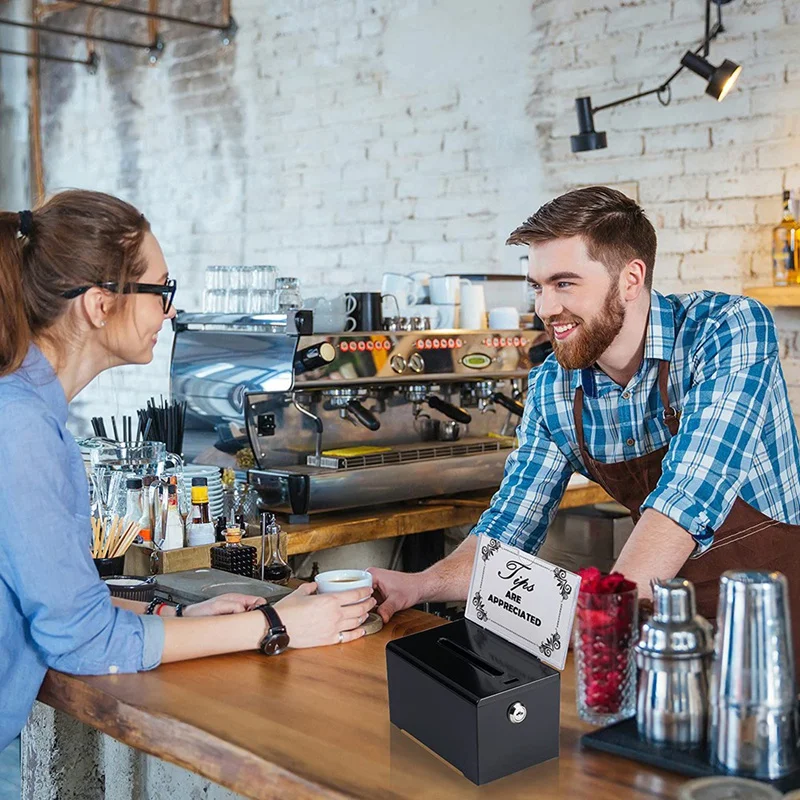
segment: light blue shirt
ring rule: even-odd
[[[0,752],[18,735],[26,720],[48,668],[79,675],[130,673],[154,668],[160,663],[164,639],[163,621],[157,616],[141,616],[112,606],[108,587],[100,580],[90,554],[91,532],[88,487],[80,450],[66,427],[67,404],[63,389],[47,359],[32,345],[20,370],[0,379],[0,598]]]
[[[591,477],[581,459],[573,417],[573,402],[578,385],[584,388],[583,420],[587,450],[593,458],[606,464],[632,459],[668,445],[660,479],[640,509],[655,508],[689,532],[696,541],[696,556],[708,549],[738,496],[771,519],[793,524],[800,524],[800,448],[779,358],[779,346],[774,322],[766,307],[749,298],[709,292],[666,296],[653,291],[642,364],[626,387],[621,387],[599,369],[565,370],[552,355],[532,371],[525,411],[518,432],[519,448],[508,457],[503,483],[472,533],[488,535],[532,553],[538,552],[573,471]],[[669,398],[672,408],[681,413],[678,434],[672,438],[662,419],[663,407],[658,387],[659,361],[670,361]]]

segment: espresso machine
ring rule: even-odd
[[[224,465],[240,449],[251,447],[255,463],[247,475],[257,490],[263,506],[298,521],[313,513],[498,487],[507,457],[515,444],[514,433],[522,413],[529,372],[550,352],[546,334],[537,330],[490,331],[446,330],[313,333],[309,311],[288,315],[239,316],[179,313],[174,322],[175,333],[171,369],[172,398],[186,401],[185,454],[188,461]]]

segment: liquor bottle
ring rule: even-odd
[[[203,478],[193,478],[191,491],[192,497],[192,518],[187,537],[188,546],[195,546],[213,544],[215,540],[215,530],[210,514],[207,479]]]
[[[241,544],[242,532],[238,527],[229,527],[226,531],[226,543],[213,546],[210,550],[211,567],[247,577],[253,577],[257,560],[257,549],[252,546]]]
[[[798,225],[792,212],[791,194],[788,190],[783,192],[783,217],[781,222],[773,228],[772,241],[773,273],[773,281],[775,286],[783,286],[796,284],[800,282],[800,265],[798,247]]]
[[[291,571],[286,559],[286,551],[287,547],[286,534],[281,529],[272,513],[264,510],[261,514],[261,530],[262,552],[261,579],[281,585],[286,584],[291,576]]]

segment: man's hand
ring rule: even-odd
[[[376,610],[385,624],[397,612],[411,607],[423,601],[421,573],[406,573],[376,568],[366,570],[373,575],[373,588],[380,603]]]
[[[197,617],[235,614],[253,610],[266,603],[265,598],[248,595],[233,593],[227,593],[205,601],[187,606],[184,611],[184,617]]]

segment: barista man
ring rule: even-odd
[[[638,584],[640,597],[651,598],[650,581],[682,575],[695,584],[700,614],[715,618],[719,576],[728,568],[778,569],[789,578],[795,641],[800,642],[800,451],[781,367],[775,325],[766,307],[749,298],[706,291],[684,295],[663,295],[651,289],[656,255],[656,233],[641,207],[621,193],[603,186],[574,190],[547,203],[510,235],[507,244],[529,245],[529,281],[535,292],[535,308],[553,345],[554,353],[531,373],[525,412],[518,430],[519,447],[507,460],[503,482],[471,534],[452,555],[419,574],[372,569],[376,586],[385,599],[377,610],[386,621],[397,611],[425,601],[462,601],[466,600],[478,534],[486,534],[534,554],[539,550],[573,471],[595,480],[632,513],[636,525],[614,567]]]

